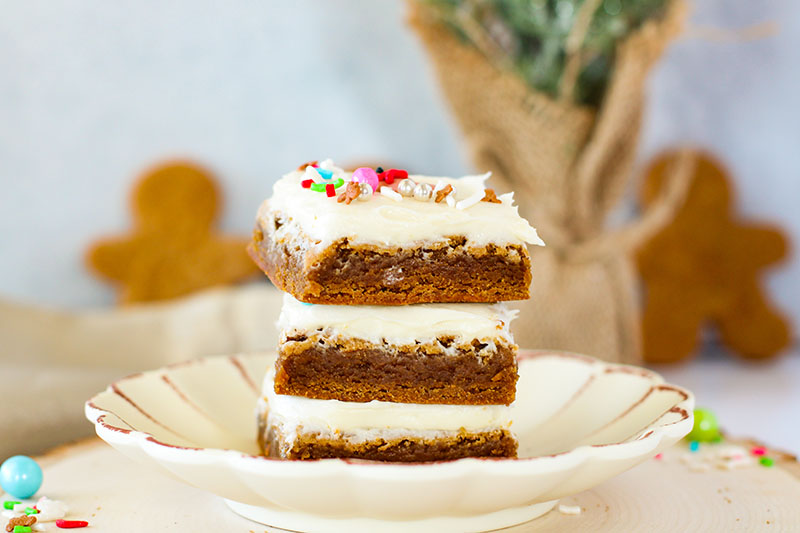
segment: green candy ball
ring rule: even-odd
[[[707,409],[702,408],[694,409],[694,424],[692,430],[686,437],[689,441],[708,442],[717,440],[721,437],[719,431],[719,427],[717,419],[713,412]]]

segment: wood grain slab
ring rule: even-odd
[[[503,530],[510,532],[530,532],[549,531],[570,532],[597,531],[601,532],[644,531],[650,533],[686,531],[790,531],[800,527],[800,468],[795,458],[785,454],[770,454],[777,459],[774,467],[747,466],[730,470],[711,469],[703,472],[693,471],[680,459],[688,453],[684,444],[679,444],[658,459],[653,459],[593,489],[563,500],[562,504],[581,506],[582,512],[577,515],[566,515],[555,510],[534,521]],[[227,508],[221,499],[172,479],[128,459],[98,439],[94,438],[56,449],[38,458],[45,472],[45,481],[40,494],[66,502],[71,508],[70,517],[88,519],[94,531],[123,533],[172,531],[254,533],[274,530],[238,517]],[[738,441],[743,446],[754,444],[748,441]]]

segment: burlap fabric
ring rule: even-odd
[[[629,255],[634,246],[669,220],[687,187],[692,163],[687,154],[680,158],[660,197],[640,218],[621,228],[608,230],[605,218],[621,198],[630,180],[642,119],[645,77],[668,43],[679,31],[686,11],[683,0],[672,0],[661,18],[647,22],[618,46],[614,71],[601,107],[597,110],[572,103],[572,89],[581,58],[578,53],[569,54],[560,96],[556,99],[531,89],[517,74],[500,68],[475,48],[459,40],[427,6],[410,0],[410,21],[430,55],[444,93],[460,125],[477,169],[493,171],[493,184],[503,192],[514,189],[521,213],[534,223],[548,247],[532,249],[534,280],[532,298],[520,305],[521,315],[514,327],[517,341],[522,347],[563,349],[590,354],[610,361],[637,362],[641,360],[637,281]],[[599,2],[588,0],[581,9],[566,48],[581,42],[588,20]]]

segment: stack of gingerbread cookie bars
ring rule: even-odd
[[[511,194],[498,197],[484,185],[487,176],[469,176],[460,179],[412,176],[399,169],[361,168],[350,174],[327,161],[307,164],[281,178],[274,186],[273,196],[260,207],[250,255],[285,295],[278,325],[281,331],[276,365],[267,372],[259,412],[259,439],[265,455],[289,459],[354,458],[390,461],[425,461],[475,457],[515,457],[517,443],[512,431],[509,406],[515,398],[517,376],[516,347],[508,326],[516,313],[501,302],[528,298],[531,275],[527,244],[543,244],[532,227],[518,213]]]

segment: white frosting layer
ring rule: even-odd
[[[459,405],[411,404],[374,401],[364,403],[311,399],[303,397],[275,394],[273,385],[274,369],[270,369],[265,378],[263,389],[269,415],[275,421],[276,417],[283,426],[302,426],[304,431],[352,434],[357,432],[393,429],[420,432],[433,432],[466,430],[477,431],[509,428],[511,424],[511,411],[508,405]]]
[[[518,312],[510,309],[503,303],[488,304],[470,303],[444,304],[422,304],[402,306],[328,305],[307,304],[300,302],[288,294],[284,294],[283,306],[277,324],[284,336],[295,332],[324,331],[329,334],[362,339],[378,344],[384,341],[399,345],[429,341],[442,336],[452,336],[464,342],[473,340],[488,341],[499,338],[514,343],[508,326]]]
[[[303,171],[294,171],[284,176],[275,183],[272,196],[259,211],[259,218],[264,228],[269,226],[270,211],[280,213],[289,219],[286,223],[294,225],[306,236],[324,246],[345,237],[354,243],[402,246],[425,241],[440,241],[451,236],[465,236],[470,244],[479,246],[491,243],[545,245],[532,226],[519,215],[511,193],[499,197],[503,203],[480,202],[474,199],[483,197],[484,184],[489,175],[471,176],[460,178],[409,176],[417,183],[425,182],[442,187],[449,183],[454,189],[450,201],[437,203],[432,201],[422,202],[406,196],[399,200],[377,192],[367,201],[354,201],[350,204],[341,203],[323,193],[302,188],[300,183],[306,177]],[[325,165],[334,170],[334,180],[337,175],[348,181],[352,175],[329,164]]]

